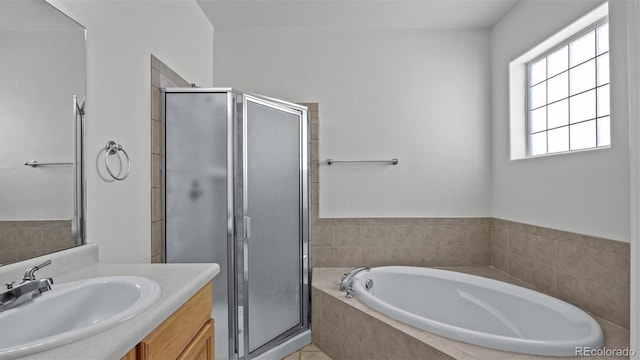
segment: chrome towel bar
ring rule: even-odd
[[[394,158],[390,160],[341,160],[327,159],[327,164],[330,165],[341,163],[350,163],[354,164],[363,163],[363,164],[367,163],[371,164],[372,163],[377,163],[386,164],[397,165],[400,161],[396,158]]]
[[[30,166],[34,168],[36,167],[43,166],[68,166],[73,165],[73,162],[39,162],[34,160],[23,163],[26,166]]]

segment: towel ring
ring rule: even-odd
[[[116,180],[120,181],[124,180],[129,176],[131,165],[130,159],[127,153],[121,145],[111,140],[106,143],[105,148],[105,163],[106,169],[111,177]],[[111,171],[109,163],[109,157],[118,153],[120,151],[125,155],[127,166],[126,172],[125,172],[124,176],[120,177],[117,176]]]

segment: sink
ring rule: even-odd
[[[100,332],[119,324],[141,313],[153,305],[160,297],[160,288],[157,283],[146,278],[133,276],[111,276],[94,278],[53,285],[51,290],[30,302],[0,313],[0,359],[10,359],[54,348]]]

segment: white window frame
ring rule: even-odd
[[[529,91],[529,64],[551,53],[588,32],[608,21],[608,3],[604,3],[595,9],[514,60],[509,65],[509,113],[510,159],[513,160],[534,158],[585,151],[605,149],[610,146],[604,146],[584,149],[542,154],[533,156],[529,155],[529,109],[528,105]]]

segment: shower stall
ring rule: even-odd
[[[215,321],[215,346],[217,359],[279,359],[311,342],[309,323],[310,270],[309,247],[309,157],[307,110],[304,106],[225,88],[168,88],[163,90],[164,149],[163,190],[164,262],[172,263],[214,262],[220,264],[221,272],[213,281],[213,317]]]

